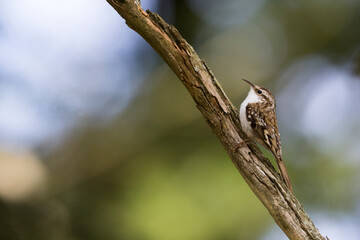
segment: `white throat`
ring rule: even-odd
[[[250,91],[249,91],[247,96],[245,100],[244,99],[243,104],[246,103],[245,106],[245,108],[248,103],[253,103],[260,102],[262,101],[261,97],[257,94],[255,92],[253,88],[250,88]]]
[[[241,125],[244,132],[250,137],[252,137],[252,129],[248,120],[247,122],[246,111],[246,106],[250,103],[252,103],[261,102],[262,100],[259,95],[256,94],[253,88],[250,88],[250,90],[247,96],[240,106],[240,110],[239,112]]]

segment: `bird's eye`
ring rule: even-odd
[[[257,93],[260,94],[263,92],[261,90],[257,90]]]

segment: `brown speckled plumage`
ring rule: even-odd
[[[243,129],[248,136],[271,151],[275,157],[278,165],[281,177],[290,190],[292,190],[291,182],[284,164],[283,164],[280,136],[277,125],[276,110],[276,103],[274,98],[270,91],[265,88],[254,85],[247,81],[252,86],[248,96],[244,101],[240,109],[240,118]]]

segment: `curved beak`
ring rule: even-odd
[[[253,84],[249,81],[245,79],[241,79],[246,82],[253,88],[255,88],[255,85]]]

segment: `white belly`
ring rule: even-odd
[[[257,95],[253,89],[254,88],[250,88],[248,95],[242,103],[240,107],[239,113],[240,117],[241,127],[248,137],[253,138],[254,138],[253,130],[250,123],[247,119],[246,114],[246,107],[249,103],[253,103],[260,102],[261,100],[259,96]]]
[[[250,122],[247,120],[246,115],[246,107],[248,103],[245,101],[241,104],[239,112],[241,125],[242,129],[248,136],[248,137],[252,138],[253,136],[252,131],[253,131],[251,127]]]

